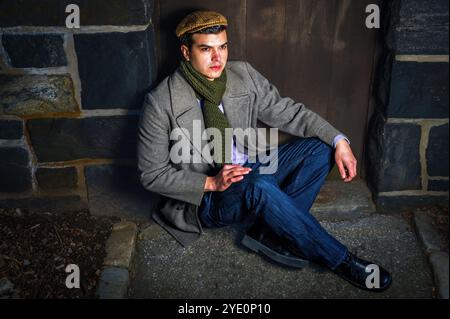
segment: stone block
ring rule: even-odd
[[[45,189],[76,188],[77,184],[77,171],[75,167],[67,167],[63,168],[38,168],[35,174],[38,184],[40,188]]]
[[[67,61],[64,49],[64,41],[63,36],[52,34],[6,34],[2,36],[2,43],[10,59],[11,66],[17,68],[43,68],[63,66],[67,66]]]
[[[97,295],[99,299],[121,299],[126,297],[127,290],[129,281],[129,273],[127,269],[116,267],[110,267],[103,269],[97,289]]]
[[[27,125],[34,150],[39,162],[64,161],[86,158],[136,158],[137,128],[138,116],[111,116],[109,117],[91,117],[79,119],[64,118],[40,119],[35,119],[27,121]]]
[[[368,156],[370,165],[369,179],[374,189],[378,192],[383,192],[421,189],[421,172],[419,148],[421,134],[421,130],[420,126],[412,124],[399,124],[379,123],[377,129],[371,133]]]
[[[101,0],[40,0],[38,6],[34,1],[18,0],[2,0],[0,3],[0,27],[27,26],[65,26],[66,17],[70,14],[65,12],[67,4],[78,4],[80,11],[80,23],[82,26],[95,25],[144,25],[148,23],[152,14],[154,0],[111,0],[107,1]]]
[[[0,192],[4,192],[8,193],[13,192],[23,192],[31,190],[32,186],[31,181],[31,172],[29,155],[26,149],[18,147],[0,147]]]
[[[429,180],[427,189],[430,191],[448,191],[449,189],[449,181],[447,180]]]
[[[156,70],[155,64],[153,30],[149,28],[144,32],[84,34],[75,34],[75,43],[78,60],[78,65],[82,88],[82,105],[84,109],[119,108],[141,108],[145,92],[149,90],[155,78],[154,74]]]
[[[149,23],[153,13],[154,0],[112,0],[107,1],[99,0],[77,0],[80,4],[80,11],[84,12],[81,22],[82,25],[145,25]],[[69,1],[70,3],[74,3],[73,1]]]
[[[23,122],[20,120],[0,119],[0,139],[21,139],[23,136]]]
[[[390,86],[390,98],[386,113],[388,118],[392,117],[397,118],[449,118],[448,81],[448,63],[423,63],[394,61],[392,68],[392,72]]]
[[[430,129],[429,137],[428,146],[426,150],[427,170],[430,176],[449,176],[449,124],[444,124],[446,125],[436,126]]]
[[[106,251],[107,255],[104,261],[104,266],[113,266],[126,268],[129,269],[136,242],[137,228],[136,224],[132,222],[126,221],[114,225],[112,232],[106,244]]]
[[[90,209],[92,214],[97,215],[103,215],[118,216],[130,220],[150,221],[152,212],[156,207],[159,201],[159,196],[144,189],[140,183],[136,167],[126,166],[101,165],[95,166],[86,166],[85,171],[86,180]]]
[[[448,54],[448,23],[449,19],[448,12],[449,5],[447,0],[404,0],[397,2],[400,6],[392,5],[390,6],[393,11],[394,16],[393,21],[388,39],[388,43],[391,48],[395,50],[397,54]]]
[[[77,104],[74,98],[73,86],[72,81],[69,75],[12,75],[0,74],[0,114],[28,115],[55,112],[73,112],[77,111]]]

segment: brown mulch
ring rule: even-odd
[[[0,282],[3,282],[3,296],[0,290],[0,298],[95,298],[95,291],[99,278],[103,261],[105,256],[105,243],[111,231],[113,223],[118,220],[107,217],[91,216],[87,210],[62,213],[37,213],[26,210],[0,208]],[[65,271],[68,264],[76,264],[80,271],[80,288],[74,288],[70,289],[66,287],[66,278],[73,273]],[[5,289],[13,284],[13,289]]]

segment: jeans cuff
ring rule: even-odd
[[[333,271],[345,260],[345,259],[348,253],[348,249],[346,247],[344,253],[342,257],[338,259],[338,262],[332,267],[329,268]]]

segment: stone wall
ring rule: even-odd
[[[154,39],[152,20],[153,0],[41,0],[38,5],[35,1],[4,0],[0,2],[0,206],[56,208],[85,207],[89,201],[91,211],[119,215],[130,214],[145,218],[150,208],[149,194],[139,185],[136,167],[136,157],[137,123],[144,94],[154,84],[156,73]],[[72,3],[80,7],[80,29],[70,29],[66,27],[66,6]]]
[[[368,159],[368,180],[379,208],[386,210],[393,208],[433,204],[448,204],[449,167],[448,144],[449,124],[448,69],[449,58],[448,51],[448,0],[396,0],[389,2],[384,14],[386,24],[384,43],[387,47],[382,66],[379,70],[375,94],[376,108],[369,132],[369,148],[366,154]]]

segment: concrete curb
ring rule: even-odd
[[[438,286],[440,298],[445,299],[449,299],[449,254],[445,252],[434,252],[429,255],[429,261],[432,266],[434,277],[435,282]]]
[[[103,267],[96,293],[99,299],[122,299],[126,297],[130,276],[130,271],[131,261],[135,250],[138,228],[135,223],[128,221],[122,221],[113,225],[112,232],[106,244],[106,257],[104,260]]]
[[[449,299],[449,255],[447,251],[444,251],[445,243],[436,226],[434,225],[432,217],[423,211],[416,211],[414,214],[414,222],[417,234],[418,237],[428,258],[428,262],[432,270],[435,283],[439,293],[439,297],[443,299]]]

